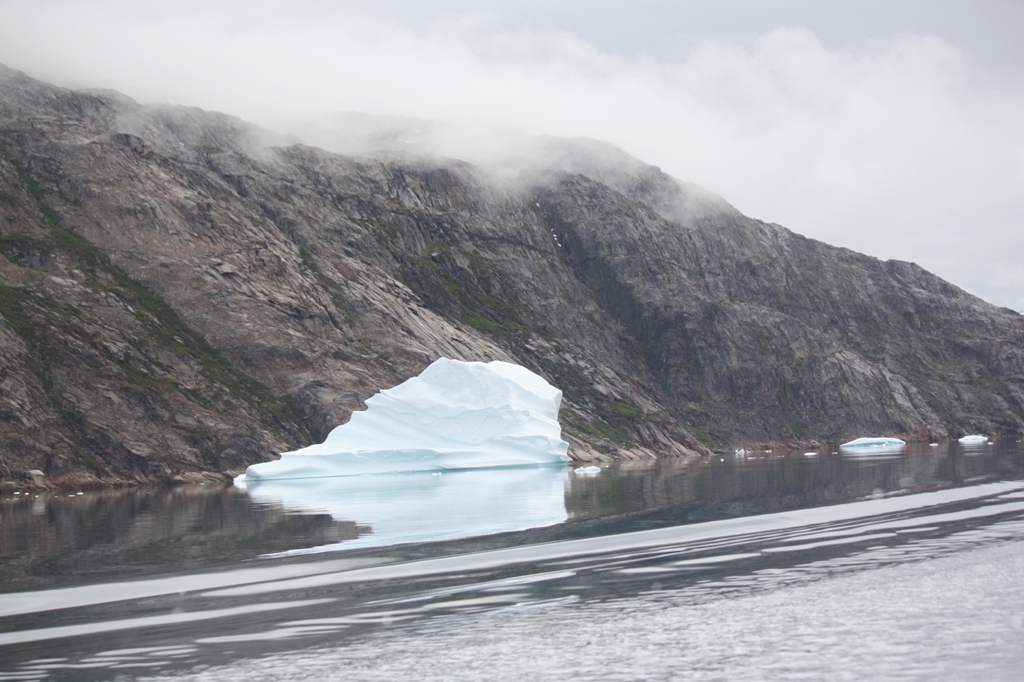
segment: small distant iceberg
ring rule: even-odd
[[[440,357],[419,375],[366,400],[367,410],[353,413],[349,422],[333,429],[323,443],[282,454],[280,460],[252,465],[239,480],[249,486],[264,480],[297,479],[422,471],[434,471],[563,463],[569,461],[567,444],[562,438],[557,417],[563,393],[526,368],[508,362],[465,362]]]
[[[842,453],[851,455],[870,456],[897,454],[903,452],[906,446],[906,442],[898,438],[880,437],[861,437],[843,444],[839,447]]]
[[[975,435],[967,435],[959,439],[959,444],[966,446],[976,446],[988,444],[989,440],[987,436],[974,434]]]

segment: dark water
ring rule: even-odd
[[[1024,659],[1024,453],[1019,442],[1003,441],[979,448],[910,446],[905,453],[885,458],[853,458],[830,452],[753,453],[695,462],[622,463],[592,472],[561,467],[356,478],[242,489],[211,486],[0,497],[0,679],[97,679],[178,676],[218,679],[394,679],[413,675],[426,679],[846,679],[1016,678]]]

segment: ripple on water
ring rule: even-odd
[[[725,598],[707,585],[681,591],[655,591],[625,599],[591,602],[576,600],[540,603],[530,610],[510,607],[473,615],[451,616],[407,629],[377,631],[335,647],[262,658],[204,672],[222,680],[319,679],[325,669],[342,678],[360,680],[417,679],[422,681],[489,679],[497,680],[644,679],[761,680],[765,679],[894,680],[966,679],[1016,680],[1024,660],[1024,647],[1020,647],[1024,616],[1024,542],[1019,540],[995,547],[983,547],[929,561],[840,574],[770,590],[750,590]]]

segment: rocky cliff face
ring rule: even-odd
[[[564,390],[562,421],[577,459],[691,454],[718,440],[839,438],[871,432],[1020,431],[1024,425],[1024,318],[980,301],[909,263],[885,262],[822,244],[743,216],[720,199],[598,144],[551,142],[557,152],[510,183],[456,160],[357,160],[294,144],[224,115],[177,107],[143,107],[116,94],[63,91],[0,68],[0,478],[37,468],[51,476],[149,480],[200,470],[234,472],[273,453],[319,440],[375,392],[417,373],[436,357],[516,360]]]

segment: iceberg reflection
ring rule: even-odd
[[[367,529],[358,538],[324,546],[287,552],[282,554],[312,553],[362,547],[454,539],[554,525],[568,520],[565,497],[569,484],[570,468],[563,466],[533,466],[527,467],[462,470],[443,472],[416,472],[307,479],[249,480],[245,486],[250,496],[258,503],[276,505],[295,513],[328,513],[336,520],[352,521]]]

